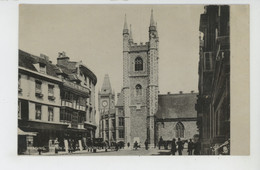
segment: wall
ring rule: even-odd
[[[157,122],[158,130],[158,140],[162,135],[163,140],[173,140],[171,139],[176,138],[175,130],[174,130],[177,123],[176,121],[174,122],[164,122],[164,127],[163,124],[161,122]],[[196,121],[182,121],[184,122],[180,122],[184,125],[184,138],[180,138],[182,139],[186,139],[185,140],[193,138],[193,135],[198,134],[197,128]]]

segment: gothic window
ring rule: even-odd
[[[141,96],[142,94],[142,86],[139,84],[137,84],[135,88],[136,90],[136,96]]]
[[[175,127],[176,134],[176,138],[184,138],[184,125],[180,122],[178,122]]]
[[[141,57],[137,57],[135,60],[135,71],[142,71],[143,69],[143,61]]]

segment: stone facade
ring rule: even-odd
[[[194,135],[198,134],[197,123],[197,117],[195,107],[196,102],[197,98],[197,93],[181,93],[177,94],[164,94],[166,95],[160,94],[159,97],[159,107],[158,111],[156,115],[156,136],[155,134],[157,145],[161,136],[164,141],[170,141],[174,138],[180,138],[183,140],[193,139]]]
[[[155,122],[154,121],[154,116],[158,109],[158,47],[159,39],[156,26],[153,18],[153,14],[152,12],[150,21],[149,32],[149,41],[144,44],[140,43],[139,45],[133,42],[131,26],[130,24],[130,32],[127,25],[126,18],[125,19],[123,34],[123,100],[125,119],[125,142],[130,143],[131,147],[135,141],[142,144],[144,143],[147,138],[150,146],[154,146],[155,142],[154,137],[155,134],[154,129]]]

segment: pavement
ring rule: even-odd
[[[137,150],[131,149],[125,148],[127,149],[121,149],[117,151],[110,149],[109,148],[106,152],[105,149],[96,150],[98,151],[96,152],[90,152],[86,150],[80,151],[76,151],[72,153],[62,152],[58,152],[58,154],[52,153],[42,153],[41,155],[37,154],[33,154],[33,155],[46,156],[62,156],[60,155],[67,156],[167,156],[171,155],[171,154],[170,150],[160,149],[162,150],[160,150],[156,148],[151,148],[147,150],[144,149],[146,148],[138,148]],[[187,155],[187,149],[184,149],[183,152],[183,156]],[[176,156],[178,156],[178,152],[176,152]]]

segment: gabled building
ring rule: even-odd
[[[60,121],[60,108],[61,104],[60,91],[60,87],[62,84],[62,80],[57,76],[55,70],[58,68],[49,61],[47,56],[41,55],[40,57],[32,55],[23,51],[19,50],[19,63],[18,70],[19,74],[18,81],[18,154],[32,152],[36,152],[35,147],[42,146],[46,146],[50,150],[54,149],[54,139],[62,137],[67,126]]]
[[[57,65],[53,65],[47,56],[44,55],[36,56],[23,51],[19,49],[19,65],[18,69],[19,73],[18,82],[18,154],[36,152],[38,147],[43,147],[50,152],[54,151],[55,140],[59,142],[59,147],[64,150],[68,151],[69,146],[73,146],[75,150],[76,148],[81,150],[93,144],[93,140],[95,137],[95,132],[96,128],[95,119],[96,114],[95,109],[95,86],[97,82],[96,76],[81,62],[71,62],[65,53],[60,53],[60,55],[57,59]]]

